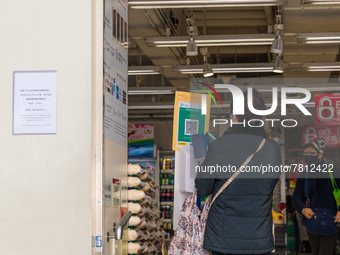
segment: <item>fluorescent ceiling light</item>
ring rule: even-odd
[[[328,4],[326,5],[333,4],[340,4],[340,1],[338,0],[301,0],[301,4]]]
[[[138,105],[128,106],[128,109],[131,110],[155,110],[170,109],[174,109],[174,104],[170,105]]]
[[[340,62],[314,62],[310,63],[302,63],[302,68],[307,71],[340,71]]]
[[[249,64],[213,64],[211,65],[213,73],[235,73],[256,72],[273,72],[273,64],[271,63],[251,63]],[[172,68],[175,73],[188,74],[203,73],[203,66],[201,65],[179,65]]]
[[[194,8],[225,7],[235,7],[256,6],[276,6],[283,5],[287,2],[284,0],[207,0],[171,0],[167,1],[163,0],[129,0],[128,3],[130,8],[141,9],[169,8]]]
[[[201,35],[195,36],[195,42],[197,46],[228,46],[251,45],[271,45],[275,39],[275,34],[243,34],[241,35]],[[166,36],[162,37],[145,37],[145,44],[150,47],[186,47],[188,43],[189,37],[187,36]]]
[[[154,87],[129,87],[128,91],[128,95],[149,95],[166,94],[175,94],[175,92],[177,89],[176,87],[168,86],[156,86]]]
[[[319,84],[296,84],[296,87],[299,87],[304,88],[311,92],[333,91],[340,91],[340,87],[338,83],[323,83]],[[287,87],[287,84],[272,84],[271,88],[268,89],[264,88],[257,88],[258,91],[264,93],[272,93],[272,87],[278,87],[278,91],[281,91],[281,87]],[[214,86],[215,90],[219,93],[231,93],[230,90],[226,89],[224,85],[225,84],[215,84]],[[250,84],[246,86],[251,86],[255,88],[259,86],[255,85]],[[199,90],[191,90],[191,92],[202,92]],[[319,86],[317,87],[304,87],[306,86]]]
[[[315,44],[335,43],[340,43],[340,32],[330,32],[328,33],[301,33],[297,34],[297,37],[298,43]]]
[[[174,109],[174,104],[170,104],[172,105],[138,105],[128,106],[128,110],[153,110]],[[228,109],[230,108],[230,102],[222,102],[222,106],[218,104],[219,105],[211,105],[211,109],[219,109],[223,108]],[[313,108],[315,106],[315,102],[306,102],[308,103],[303,103],[302,105],[309,108]],[[264,105],[268,108],[269,108],[273,105],[268,103],[267,103]]]
[[[163,72],[163,70],[161,66],[129,66],[128,69],[128,75],[145,75],[162,74]]]

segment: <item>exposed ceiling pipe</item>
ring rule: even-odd
[[[162,36],[161,32],[160,32],[155,24],[151,18],[149,12],[147,10],[143,10],[143,12],[145,16],[148,20],[153,28],[157,31],[160,36]],[[173,56],[178,62],[178,63],[182,63],[181,62],[171,48],[170,49],[170,50]]]
[[[219,20],[209,20],[206,22],[206,26],[209,27],[225,27],[248,26],[246,27],[253,26],[266,26],[267,24],[266,19],[264,18],[262,19],[237,19],[229,20],[226,22],[222,22]],[[201,27],[203,27],[204,20],[197,20],[196,22],[196,26]]]
[[[234,10],[212,11],[208,10],[206,14],[206,18],[210,20],[227,20],[244,18],[245,19],[262,19],[264,18],[264,14],[262,10],[254,11],[256,10],[251,10],[238,11]],[[204,19],[204,15],[203,11],[194,11],[196,20],[202,20]],[[271,9],[271,6],[267,8]]]
[[[129,115],[129,117],[127,118],[132,119],[137,119],[152,118],[173,118],[173,114],[165,115],[158,115],[148,114],[146,115]]]

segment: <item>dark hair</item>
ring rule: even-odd
[[[248,105],[248,101],[247,97],[248,93],[246,89],[244,92],[243,90],[244,98],[244,115],[237,115],[237,119],[238,118],[240,122],[243,122],[244,119],[246,122],[252,119],[260,119],[263,117],[254,114],[250,111]],[[253,89],[253,100],[252,100],[254,108],[258,110],[265,110],[265,103],[260,93],[260,92],[255,89]],[[232,100],[230,105],[231,113],[233,112],[233,100]]]

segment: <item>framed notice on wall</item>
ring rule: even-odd
[[[57,71],[14,71],[13,74],[13,133],[15,135],[52,134],[56,134],[56,107]]]

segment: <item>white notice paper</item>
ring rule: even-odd
[[[56,134],[56,98],[57,76],[57,71],[15,71],[13,74],[13,135],[24,134]]]

